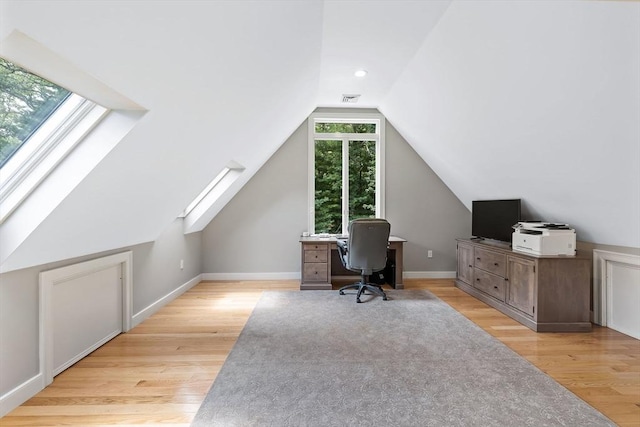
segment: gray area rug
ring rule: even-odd
[[[337,291],[265,291],[196,415],[192,426],[546,426],[614,426],[614,423],[426,290],[388,291],[389,301],[366,296],[361,304],[355,303],[355,295],[340,296]]]

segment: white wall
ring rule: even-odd
[[[307,228],[307,143],[307,124],[306,119],[283,145],[203,231],[203,273],[218,275],[213,277],[242,278],[300,277],[300,248],[299,237]],[[386,217],[391,221],[392,233],[407,239],[404,261],[405,272],[455,272],[455,237],[470,237],[470,213],[406,142],[391,124],[387,122],[386,145]],[[428,249],[434,251],[434,258],[427,259]],[[324,108],[320,111],[338,111]]]
[[[24,268],[153,241],[232,159],[246,167],[237,187],[252,176],[295,128],[314,108],[319,76],[322,29],[322,2],[268,1],[115,2],[107,0],[84,2],[55,1],[33,2],[3,0],[0,4],[0,43],[14,30],[20,31],[69,64],[149,111],[136,125],[46,218],[40,218],[33,231],[11,247],[11,254],[2,254],[2,272]],[[86,96],[92,95],[70,81],[65,86]],[[6,222],[0,228],[4,235],[12,235],[16,230],[7,230]],[[56,81],[56,75],[48,75],[45,63],[42,76]],[[20,214],[28,216],[39,213],[35,208]]]
[[[579,241],[640,248],[640,2],[572,1],[548,2],[522,1],[454,1],[395,85],[380,110],[469,209],[473,199],[522,198],[531,218],[569,223],[577,229]]]
[[[127,250],[133,250],[133,314],[137,314],[200,274],[202,270],[201,241],[201,233],[194,233],[185,236],[182,231],[182,220],[178,219],[165,229],[159,238],[151,243],[133,246],[73,259],[22,269],[0,274],[0,396],[1,396],[38,374],[39,366],[38,349],[39,295],[38,276],[40,272]],[[184,270],[179,268],[180,259],[184,259]]]

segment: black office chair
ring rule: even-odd
[[[390,225],[385,219],[370,218],[351,220],[348,229],[348,239],[337,239],[337,245],[340,258],[345,268],[361,274],[360,282],[348,285],[339,289],[339,294],[344,295],[344,290],[351,289],[358,289],[356,301],[361,304],[360,298],[365,290],[383,297],[383,301],[388,299],[380,284],[369,282],[369,278],[372,273],[383,270],[386,266],[388,242],[390,231]]]

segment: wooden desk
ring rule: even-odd
[[[301,290],[332,290],[332,285],[331,280],[339,275],[337,271],[346,272],[342,265],[332,253],[337,255],[336,237],[323,237],[309,236],[311,237],[300,237],[301,247]],[[389,241],[388,258],[394,261],[395,267],[395,284],[393,285],[395,289],[403,289],[403,244],[406,240],[396,236],[390,236]],[[351,272],[356,282],[358,276]]]

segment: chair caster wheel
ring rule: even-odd
[[[339,294],[341,295],[345,295],[343,291],[340,291]]]
[[[386,301],[389,299],[386,297],[384,297],[383,300]]]
[[[361,300],[359,299],[357,299],[357,303],[361,303]]]

